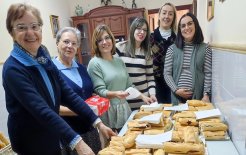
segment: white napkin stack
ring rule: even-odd
[[[136,139],[136,147],[139,148],[152,148],[156,149],[163,148],[163,143],[171,140],[172,136],[172,131],[169,131],[161,134],[153,135],[138,135]]]

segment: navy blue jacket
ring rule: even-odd
[[[64,74],[62,72],[61,74],[63,78],[67,83],[77,94],[81,96],[81,98],[85,100],[92,96],[93,90],[93,84],[89,75],[86,68],[82,65],[77,63],[78,67],[78,71],[82,79],[83,83],[83,87],[81,88],[69,78]],[[86,133],[88,131],[93,129],[94,128],[86,119],[80,118],[76,116],[62,116],[62,117],[77,133],[82,134]],[[83,122],[83,125],[81,125],[81,122]]]
[[[6,106],[9,113],[8,120],[8,132],[13,150],[19,154],[24,155],[55,155],[60,153],[60,139],[68,145],[77,134],[58,114],[60,103],[65,103],[65,105],[75,112],[78,113],[81,118],[88,120],[91,124],[98,118],[89,107],[66,83],[61,76],[60,73],[53,63],[47,68],[45,68],[53,88],[55,99],[55,106],[53,103],[48,90],[39,71],[38,71],[36,67],[26,67],[14,58],[11,55],[6,61],[3,68],[3,72],[2,76],[6,99]]]

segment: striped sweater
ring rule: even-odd
[[[145,57],[144,53],[140,48],[135,50],[135,57],[131,57],[125,56],[125,52],[126,42],[121,42],[116,44],[117,49],[116,54],[116,56],[118,56],[122,59],[126,66],[127,70],[128,73],[132,82],[138,90],[147,96],[154,95],[156,94],[155,90],[155,86],[153,70],[153,59],[146,60]],[[135,99],[133,100],[129,100],[128,103],[129,103],[131,108],[137,108],[144,104],[142,100],[140,99]]]
[[[174,92],[179,88],[185,88],[192,89],[192,74],[190,68],[191,57],[193,50],[193,44],[185,44],[184,48],[183,49],[184,55],[182,69],[180,77],[177,85],[175,83],[172,76],[172,72],[173,68],[172,69],[173,64],[172,60],[173,54],[173,50],[172,46],[169,47],[166,57],[165,62],[164,77],[169,87],[171,88],[172,92]],[[204,86],[203,91],[209,93],[211,93],[212,69],[212,50],[211,50],[208,45],[206,48],[204,62],[204,74],[205,72]]]

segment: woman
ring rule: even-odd
[[[5,90],[6,106],[9,113],[8,120],[8,132],[12,148],[17,154],[26,155],[56,155],[60,154],[60,142],[63,141],[64,145],[68,145],[72,150],[75,148],[79,155],[85,154],[90,155],[94,155],[93,151],[88,146],[82,139],[58,114],[60,105],[60,103],[63,103],[81,117],[85,117],[89,124],[92,124],[108,137],[112,135],[115,135],[111,129],[105,126],[97,116],[93,112],[90,108],[66,83],[62,78],[60,73],[47,55],[47,52],[41,47],[42,37],[42,28],[43,22],[40,16],[40,12],[32,6],[25,4],[12,4],[8,11],[6,22],[7,29],[14,41],[13,49],[9,57],[6,61],[3,67],[2,80],[3,78],[3,86]]]
[[[166,3],[159,9],[158,24],[159,25],[150,36],[150,42],[151,50],[153,53],[153,63],[154,75],[156,86],[156,97],[159,103],[171,103],[171,91],[164,79],[164,62],[166,55],[167,50],[169,46],[173,44],[176,37],[176,33],[175,35],[176,29],[176,9],[174,5],[170,3]]]
[[[117,54],[124,62],[127,68],[128,74],[129,72],[130,79],[138,90],[142,93],[147,96],[149,96],[147,104],[148,103],[149,104],[154,102],[157,101],[155,94],[156,94],[155,89],[155,85],[153,73],[153,61],[150,50],[149,45],[149,40],[150,32],[147,21],[143,18],[136,18],[132,23],[130,27],[130,33],[127,42],[120,42],[116,44],[117,49]],[[142,105],[145,104],[139,99],[135,99],[131,100],[128,100],[129,103],[132,110],[137,109]]]
[[[175,41],[175,44],[169,47],[166,57],[165,62],[164,77],[168,85],[172,91],[172,103],[175,105],[179,103],[183,103],[190,99],[195,99],[202,100],[206,102],[210,102],[211,85],[212,65],[212,52],[208,45],[202,42],[204,41],[203,34],[201,28],[197,19],[194,15],[190,13],[185,13],[181,18],[178,25],[178,30],[177,37]]]
[[[77,63],[73,60],[75,57],[78,48],[80,44],[81,35],[80,31],[74,28],[70,27],[65,27],[58,31],[56,37],[56,41],[58,52],[58,56],[52,60],[53,62],[62,73],[60,74],[63,78],[72,89],[84,100],[85,100],[92,96],[93,90],[93,84],[86,69],[83,65]],[[82,136],[83,140],[90,146],[95,154],[97,154],[101,148],[100,145],[100,141],[98,131],[89,124],[83,119],[77,117],[75,113],[66,107],[60,105],[60,114],[65,121],[78,133]],[[77,154],[76,151],[72,151],[68,149],[64,150],[64,154]]]
[[[114,37],[108,26],[104,25],[100,25],[96,27],[93,33],[92,40],[92,47],[95,55],[90,61],[88,65],[88,72],[93,82],[94,87],[94,91],[99,95],[110,99],[110,107],[108,111],[101,116],[102,121],[115,131],[119,132],[127,120],[131,113],[131,110],[126,99],[128,93],[124,91],[133,85],[132,84],[129,79],[129,76],[126,70],[126,68],[123,62],[120,58],[114,57],[115,51],[116,50]],[[142,94],[141,93],[140,98],[145,101],[147,97]]]

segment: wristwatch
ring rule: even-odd
[[[210,96],[210,93],[209,92],[205,92],[204,95]]]

